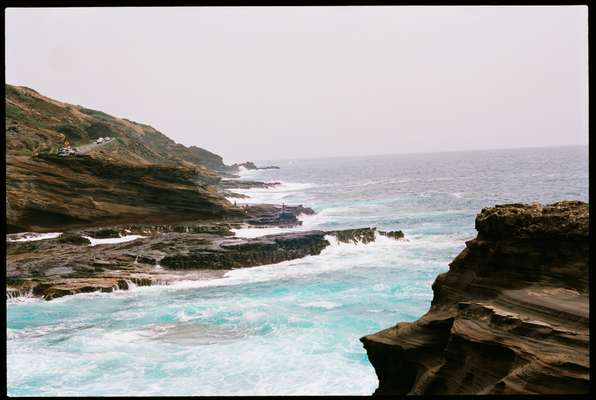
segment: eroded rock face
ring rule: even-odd
[[[399,323],[395,326],[361,339],[379,379],[377,394],[561,394],[589,393],[589,366],[588,207],[587,203],[566,201],[547,205],[510,204],[483,209],[476,219],[477,238],[466,243],[466,248],[451,262],[449,271],[438,276],[433,285],[434,296],[430,311],[414,323]]]
[[[23,157],[7,156],[6,168],[7,231],[11,233],[27,231],[44,232],[82,227],[105,226],[121,223],[134,223],[139,221],[157,223],[175,222],[187,219],[221,219],[225,217],[240,217],[242,210],[232,208],[231,204],[209,187],[211,181],[200,182],[201,175],[196,170],[173,167],[118,164],[85,156],[65,158],[48,155],[35,157]]]

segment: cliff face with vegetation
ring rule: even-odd
[[[6,85],[6,150],[8,154],[32,156],[38,153],[56,153],[66,138],[72,146],[84,146],[101,137],[115,137],[114,145],[98,146],[88,151],[89,155],[115,162],[124,163],[196,167],[218,171],[225,171],[229,170],[220,156],[195,146],[188,147],[178,144],[150,126],[123,119],[116,118],[102,112],[57,101],[43,96],[30,88]]]
[[[546,206],[513,204],[484,209],[476,218],[477,238],[466,243],[466,248],[451,262],[449,271],[438,276],[433,285],[434,297],[429,312],[414,323],[401,322],[392,327],[361,339],[379,379],[377,394],[559,394],[589,393],[589,308],[588,263],[589,247],[588,204],[579,202],[560,202]]]
[[[218,218],[238,212],[212,186],[220,180],[216,173],[230,171],[218,155],[197,147],[184,147],[149,126],[110,116],[102,112],[53,100],[43,96],[29,88],[6,85],[6,176],[7,226],[9,232],[28,231],[47,231],[72,227],[102,225],[134,221],[163,222],[201,218]],[[61,157],[56,154],[66,141],[80,150],[77,154]],[[109,143],[98,145],[95,140],[104,137],[114,138]]]

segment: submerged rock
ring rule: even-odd
[[[547,205],[510,204],[483,209],[476,219],[477,238],[466,243],[466,248],[451,262],[449,271],[438,276],[433,285],[434,297],[429,311],[416,322],[404,322],[361,339],[379,379],[378,394],[586,394],[589,389],[589,349],[588,224],[589,212],[587,203],[566,201]]]

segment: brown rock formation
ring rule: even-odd
[[[234,209],[216,186],[220,180],[219,174],[236,169],[224,164],[221,157],[206,150],[194,146],[188,147],[178,144],[150,126],[114,117],[99,111],[50,99],[29,88],[7,85],[5,93],[6,107],[6,176],[7,232],[32,231],[41,232],[139,221],[157,223],[176,222],[194,219],[222,219],[243,213],[238,209]]]
[[[200,269],[204,268],[215,269],[227,269],[247,267],[276,263],[306,256],[319,254],[329,243],[324,237],[326,232],[320,231],[275,234],[253,239],[226,239],[214,245],[193,246],[180,253],[166,256],[160,262],[162,266],[172,269]]]
[[[224,189],[242,189],[263,188],[268,189],[266,188],[271,188],[277,186],[281,184],[280,182],[272,182],[266,183],[268,182],[253,181],[233,179],[223,179],[219,182],[218,186]]]
[[[71,294],[95,291],[108,292],[127,289],[133,284],[138,285],[166,284],[172,281],[183,279],[193,280],[220,277],[227,270],[275,263],[318,254],[330,243],[324,237],[328,234],[351,241],[367,243],[362,237],[362,232],[370,232],[374,241],[374,229],[368,228],[326,232],[322,231],[295,232],[270,235],[249,239],[235,238],[227,225],[222,223],[202,224],[197,222],[178,225],[123,225],[105,229],[86,229],[81,232],[68,232],[55,239],[18,242],[8,241],[6,269],[7,285],[7,297],[30,295],[43,297],[48,300]],[[144,236],[133,241],[120,243],[89,246],[90,242],[83,235],[107,238],[130,232]]]
[[[477,238],[466,243],[466,248],[451,262],[449,271],[438,276],[433,285],[434,297],[429,311],[413,324],[405,322],[361,339],[379,379],[379,386],[375,394],[580,394],[589,391],[589,349],[588,224],[589,212],[587,203],[567,201],[544,206],[513,204],[483,209],[476,219]]]
[[[360,243],[366,244],[375,241],[376,235],[375,237],[376,228],[357,228],[355,229],[349,229],[334,231],[330,231],[327,233],[334,235],[338,242],[347,243],[359,244]]]
[[[236,209],[208,185],[215,181],[191,168],[146,165],[119,164],[85,156],[63,158],[50,155],[26,157],[8,155],[6,164],[7,228],[8,232],[34,231],[41,232],[87,226],[105,226],[110,224],[141,221],[159,223],[196,219],[220,219],[225,216],[242,215],[242,210]]]
[[[310,208],[301,205],[295,206],[283,206],[272,204],[257,204],[255,205],[247,206],[245,210],[248,217],[245,222],[251,225],[265,227],[273,226],[290,227],[301,225],[302,223],[297,217],[302,214],[311,215],[315,212]]]

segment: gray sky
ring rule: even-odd
[[[588,143],[587,7],[330,7],[10,9],[6,10],[6,83],[28,86],[50,97],[151,125],[181,144],[200,146],[222,155],[227,163],[252,160],[580,144]]]

